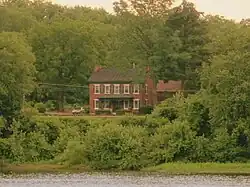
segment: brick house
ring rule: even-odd
[[[164,80],[159,80],[156,87],[157,93],[157,102],[159,103],[167,98],[172,97],[176,92],[181,91],[182,91],[182,85],[181,81],[178,81],[170,80],[166,82],[162,81]]]
[[[95,114],[99,111],[110,111],[114,112],[118,111],[138,112],[141,107],[149,105],[153,106],[157,103],[156,87],[153,80],[148,76],[144,79],[139,81],[138,76],[139,76],[135,68],[122,72],[115,68],[104,68],[97,66],[89,79],[89,99],[90,113]]]
[[[171,97],[175,94],[180,91],[185,94],[183,95],[186,96],[189,94],[193,94],[197,92],[199,90],[191,90],[183,89],[183,87],[181,81],[177,80],[171,80],[164,82],[163,80],[159,80],[156,87],[157,93],[157,99],[158,103],[159,103],[167,98]]]

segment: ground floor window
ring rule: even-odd
[[[94,102],[94,107],[96,110],[100,108],[100,103],[98,99],[95,99]]]
[[[134,99],[133,102],[133,109],[139,109],[140,105],[140,100],[138,99]]]
[[[129,100],[124,100],[124,109],[129,109],[130,106],[128,105],[130,105]]]
[[[110,102],[107,100],[105,100],[104,103],[104,109],[110,109]]]

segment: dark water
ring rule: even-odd
[[[227,176],[170,176],[148,175],[136,175],[132,174],[128,175],[110,174],[92,174],[58,175],[51,175],[39,175],[7,176],[0,176],[0,187],[250,187],[250,177],[246,176],[229,177]]]

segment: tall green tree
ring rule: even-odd
[[[120,0],[115,2],[114,3],[114,8],[115,12],[121,15],[125,13],[130,13],[134,14],[138,16],[154,16],[161,17],[167,14],[168,13],[168,9],[170,8],[174,1],[175,0]]]
[[[35,57],[32,52],[31,48],[22,34],[11,32],[2,32],[0,35],[0,67],[1,71],[0,78],[0,111],[4,117],[10,119],[20,112],[21,105],[23,100],[23,96],[30,93],[34,88],[35,82],[34,84],[35,66]]]
[[[199,89],[199,78],[197,72],[201,66],[203,62],[207,61],[209,57],[209,53],[205,46],[209,42],[207,34],[208,33],[207,28],[207,24],[204,18],[202,13],[197,11],[193,3],[188,2],[184,0],[180,6],[173,8],[169,14],[166,24],[175,32],[177,32],[182,44],[181,48],[179,49],[179,53],[182,54],[180,59],[178,60],[177,65],[178,68],[175,70],[176,74],[176,79],[181,80],[183,84],[183,88],[185,87],[189,89]]]
[[[219,25],[221,26],[216,28],[217,33],[212,33],[220,40],[214,40],[210,47],[214,47],[213,55],[211,58],[210,63],[203,66],[201,73],[201,80],[204,97],[210,109],[210,113],[212,118],[211,121],[215,126],[226,126],[230,133],[235,128],[240,120],[249,120],[250,110],[250,85],[249,83],[250,79],[249,75],[250,67],[249,59],[250,55],[249,49],[250,33],[249,27],[225,20],[216,18],[217,19],[213,19],[212,26]]]
[[[73,21],[69,19],[59,22],[55,22],[49,25],[42,25],[39,27],[37,27],[30,31],[32,47],[37,59],[36,67],[38,71],[37,78],[40,83],[58,84],[81,85],[87,85],[87,81],[88,77],[93,69],[95,63],[98,63],[98,53],[95,48],[94,44],[93,33],[95,27],[90,22],[86,23],[82,23],[78,21]],[[63,106],[65,94],[65,90],[61,87],[57,92],[57,96],[59,106],[58,107],[59,110],[63,110]]]

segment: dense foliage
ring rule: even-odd
[[[194,5],[184,0],[179,7],[171,8],[172,1],[121,0],[114,5],[116,14],[112,15],[102,10],[94,10],[83,7],[69,8],[43,1],[15,0],[0,1],[0,111],[2,116],[0,120],[0,156],[11,162],[28,162],[51,161],[56,163],[83,164],[96,169],[135,169],[174,161],[197,162],[244,162],[250,160],[250,75],[250,28],[246,21],[239,23],[216,16],[204,16],[195,9]],[[161,103],[145,118],[125,117],[120,119],[104,120],[89,120],[69,118],[36,118],[32,116],[38,112],[43,113],[47,109],[63,109],[65,103],[82,104],[87,101],[87,90],[80,86],[86,85],[89,76],[95,65],[119,66],[124,69],[130,67],[133,62],[144,70],[146,65],[152,67],[152,75],[158,80],[181,80],[184,89],[199,89],[198,93],[186,97],[179,93]],[[27,104],[24,99],[32,101]]]

